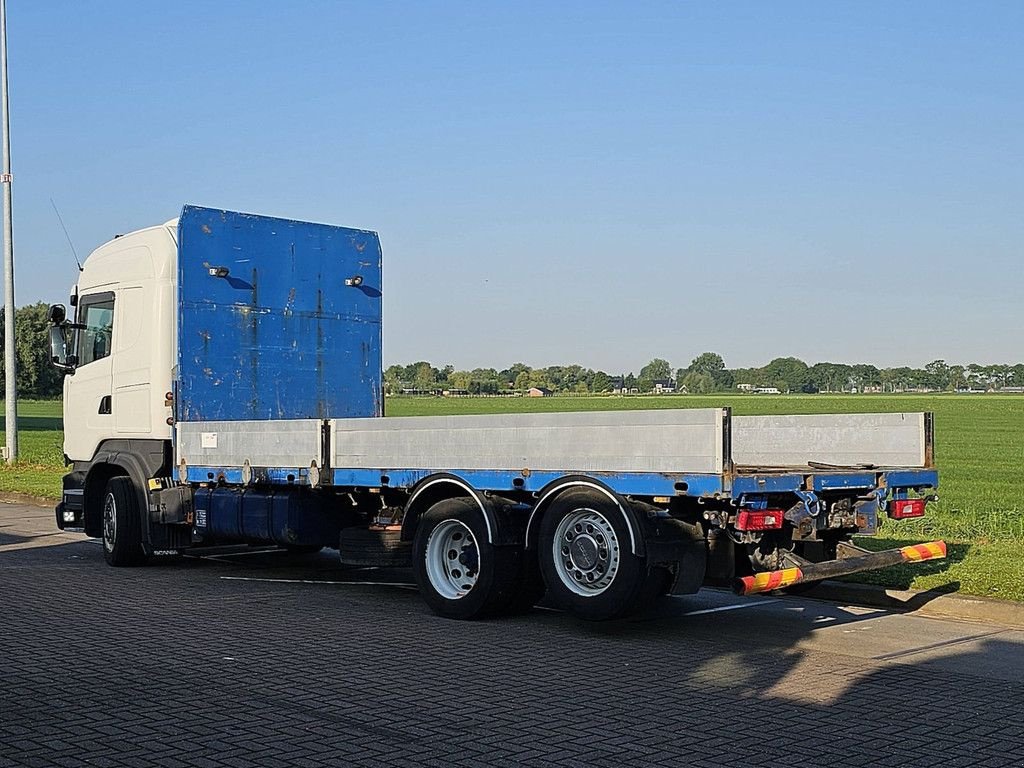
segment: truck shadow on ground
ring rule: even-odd
[[[35,535],[17,534],[6,531],[4,527],[0,527],[0,546],[20,544],[40,537]]]

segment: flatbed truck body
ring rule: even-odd
[[[938,485],[931,414],[916,413],[734,417],[728,408],[385,418],[381,365],[382,278],[380,242],[374,232],[187,206],[176,221],[114,239],[89,256],[74,291],[75,319],[59,306],[52,309],[54,362],[65,368],[65,453],[70,466],[56,523],[103,538],[106,557],[114,565],[136,565],[161,554],[230,543],[275,544],[295,550],[337,547],[343,563],[412,565],[427,603],[441,615],[464,618],[523,610],[547,592],[555,603],[585,618],[609,618],[635,611],[658,594],[694,592],[704,583],[729,583],[745,594],[901,561],[944,556],[944,545],[868,554],[851,543],[852,536],[875,534],[881,517],[920,517]]]

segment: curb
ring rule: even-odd
[[[1016,629],[1024,629],[1024,603],[1005,601],[933,590],[898,590],[872,585],[831,581],[826,581],[801,596],[833,602],[851,604],[903,612],[910,612],[929,617],[948,618],[986,622]]]
[[[0,503],[17,504],[54,508],[59,501],[57,498],[49,498],[36,496],[14,492],[2,492],[0,495]]]

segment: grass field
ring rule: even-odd
[[[940,474],[940,502],[930,505],[927,519],[888,524],[877,539],[866,540],[869,547],[894,547],[896,542],[943,538],[951,542],[948,561],[858,575],[855,579],[899,587],[959,589],[966,593],[1024,600],[1024,404],[1024,397],[989,395],[855,395],[763,396],[719,395],[711,396],[505,398],[389,398],[386,411],[393,416],[466,414],[730,406],[736,415],[792,413],[933,411],[935,415],[936,458]],[[60,403],[25,401],[19,404],[20,460],[14,467],[0,466],[0,491],[23,493],[50,498],[59,497],[62,463]]]
[[[61,490],[61,477],[64,472],[62,447],[63,431],[61,403],[57,401],[19,401],[18,406],[19,438],[19,460],[15,466],[0,464],[0,492],[14,492],[48,498],[59,498]],[[0,424],[5,425],[5,420],[0,420]]]

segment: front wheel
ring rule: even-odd
[[[486,525],[479,507],[471,500],[463,498],[443,500],[432,506],[420,519],[413,542],[413,570],[423,598],[435,613],[450,618],[469,619],[509,612],[517,596],[516,591],[519,581],[521,549],[509,546],[497,547],[488,543]]]
[[[574,489],[562,493],[554,501],[542,520],[538,548],[540,567],[551,598],[558,606],[582,618],[596,620],[619,618],[641,610],[663,590],[667,580],[667,571],[649,565],[646,559],[633,553],[630,529],[622,511],[608,499],[584,489]]]
[[[142,547],[141,516],[135,487],[129,477],[114,477],[107,484],[103,500],[102,517],[102,533],[104,556],[108,564],[115,566],[135,566],[144,564],[147,559]]]

